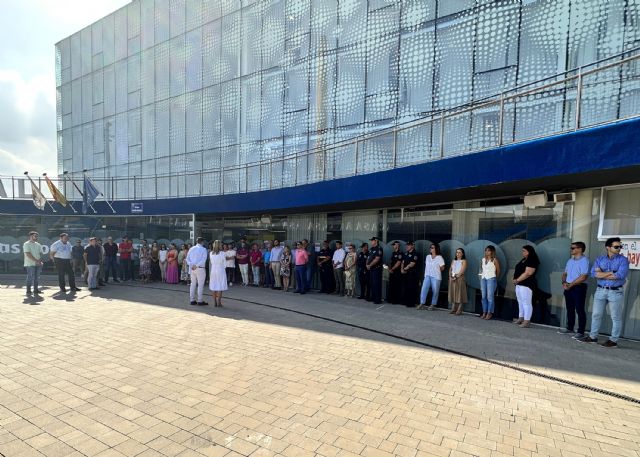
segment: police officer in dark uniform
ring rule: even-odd
[[[320,292],[330,294],[335,290],[335,286],[333,270],[332,257],[333,253],[330,248],[328,241],[325,240],[322,244],[322,248],[318,253],[316,260],[320,276],[321,285]]]
[[[400,304],[402,301],[402,276],[400,271],[403,257],[403,254],[400,250],[400,244],[397,240],[392,243],[393,250],[390,261],[387,266],[389,274],[388,285],[386,300],[388,303],[395,304]]]
[[[407,244],[407,250],[403,256],[400,270],[402,279],[402,303],[408,307],[415,307],[418,300],[418,276],[419,256],[415,249],[414,242],[410,240]]]
[[[382,259],[383,251],[379,244],[379,239],[373,236],[370,240],[372,245],[368,255],[366,268],[370,271],[370,297],[369,301],[371,301],[375,304],[380,304],[382,300]]]
[[[361,250],[357,256],[357,266],[358,278],[360,286],[360,294],[359,299],[370,299],[370,289],[369,285],[370,281],[370,273],[366,266],[369,253],[368,246],[367,242],[361,245]]]

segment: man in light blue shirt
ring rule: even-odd
[[[586,247],[585,243],[579,241],[571,243],[571,257],[567,262],[562,278],[562,283],[567,311],[567,323],[566,328],[559,329],[558,333],[565,334],[573,334],[575,325],[575,317],[577,312],[578,318],[578,329],[572,338],[584,338],[586,322],[586,312],[585,307],[587,287],[587,281],[589,274],[589,260],[584,254]]]
[[[279,239],[274,239],[270,257],[270,264],[273,274],[275,284],[274,289],[281,289],[281,274],[280,276],[281,263],[280,263],[284,247],[280,245]]]
[[[205,306],[209,304],[203,301],[203,293],[206,276],[206,271],[205,267],[207,258],[207,250],[204,246],[205,241],[203,237],[198,237],[194,246],[187,252],[186,262],[190,271],[191,280],[190,291],[190,305]],[[196,289],[197,291],[197,302],[196,299]]]
[[[607,254],[597,258],[592,267],[591,272],[592,276],[597,279],[597,288],[594,296],[591,329],[590,335],[578,341],[589,343],[597,343],[602,318],[608,302],[613,326],[611,336],[602,346],[608,348],[616,348],[619,337],[621,333],[624,302],[624,293],[623,289],[629,269],[628,259],[619,253],[622,247],[620,237],[608,238],[605,244]]]

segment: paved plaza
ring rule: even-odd
[[[0,454],[6,457],[35,456],[142,456],[361,456],[365,457],[400,456],[640,456],[640,394],[640,343],[624,341],[614,350],[576,342],[548,327],[521,329],[502,321],[485,322],[472,315],[452,316],[442,311],[429,312],[312,293],[304,296],[262,289],[235,287],[225,295],[223,308],[189,306],[185,286],[110,285],[91,294],[85,288],[75,295],[58,295],[51,277],[40,301],[25,298],[20,277],[0,277]]]

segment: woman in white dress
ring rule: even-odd
[[[209,285],[214,301],[216,307],[222,307],[222,292],[228,289],[227,282],[227,278],[225,269],[226,265],[226,254],[222,249],[222,244],[219,240],[215,240],[212,246],[212,249],[209,255],[210,265],[210,272]]]

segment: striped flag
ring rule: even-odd
[[[49,177],[45,175],[45,179],[48,186],[55,201],[62,205],[63,207],[67,207],[68,202],[66,198],[62,192],[57,188],[49,178]]]

